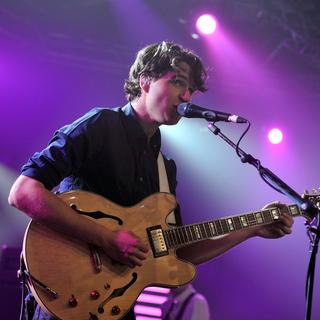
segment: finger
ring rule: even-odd
[[[117,261],[122,264],[125,265],[130,266],[128,267],[133,268],[135,267],[135,263],[133,262],[128,254],[129,253],[124,253],[116,259],[118,260]]]
[[[287,225],[283,223],[279,223],[279,225],[277,226],[279,230],[282,230],[285,234],[289,234],[293,232],[292,231],[291,225]]]
[[[264,208],[261,209],[266,209],[274,207],[276,207],[281,203],[279,201],[276,201],[269,203],[262,207]]]
[[[145,260],[147,257],[145,253],[137,249],[133,251],[132,254],[132,255],[141,260]]]
[[[291,227],[293,225],[294,221],[292,217],[285,213],[281,215],[280,219],[281,223],[282,223],[288,227]]]
[[[287,234],[281,229],[279,230],[278,231],[279,237],[283,237]]]
[[[288,227],[283,226],[285,227],[282,228],[282,231],[286,234],[291,234],[292,233],[292,229]]]
[[[147,253],[149,250],[148,246],[140,242],[138,242],[136,246],[136,248],[137,248],[142,251],[142,252]]]
[[[142,261],[136,257],[132,255],[130,257],[129,255],[130,263],[138,266],[142,266]]]
[[[276,238],[279,238],[285,236],[285,232],[281,229],[275,229],[274,228],[273,233]]]

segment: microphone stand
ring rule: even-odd
[[[317,227],[312,227],[310,223],[306,223],[308,233],[310,238],[312,248],[308,270],[306,285],[306,315],[305,320],[311,320],[312,300],[316,258],[320,237],[320,211],[310,200],[304,199],[295,191],[271,171],[261,165],[259,160],[254,158],[251,154],[247,154],[226,136],[221,131],[214,123],[209,121],[208,129],[214,134],[217,135],[237,151],[243,163],[248,163],[254,166],[258,171],[263,180],[271,187],[287,196],[298,205],[313,218],[317,218]]]

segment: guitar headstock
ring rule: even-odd
[[[307,190],[305,190],[302,196],[302,198],[308,200],[316,207],[320,210],[320,188],[316,189],[312,189],[311,193]],[[306,212],[307,217],[311,219],[312,219],[315,217],[311,217],[311,215],[307,213]]]

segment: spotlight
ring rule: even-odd
[[[283,135],[280,129],[274,128],[270,130],[268,136],[269,141],[273,144],[277,144],[281,143],[283,139]]]
[[[207,35],[213,34],[215,32],[217,25],[217,23],[215,19],[212,15],[208,14],[203,14],[205,15],[201,15],[197,20],[196,25],[199,31],[204,34]]]

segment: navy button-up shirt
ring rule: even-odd
[[[40,152],[34,154],[22,168],[22,174],[40,181],[50,190],[60,184],[59,191],[63,192],[75,189],[87,190],[101,195],[121,205],[130,206],[135,204],[151,194],[159,191],[159,181],[157,163],[157,157],[160,149],[161,141],[160,130],[157,130],[148,143],[148,139],[138,121],[131,105],[128,104],[122,108],[109,109],[103,108],[95,108],[71,124],[58,130],[46,148]],[[165,158],[165,164],[171,193],[175,194],[176,184],[176,167],[174,161]],[[180,215],[176,215],[177,222],[181,222]]]

